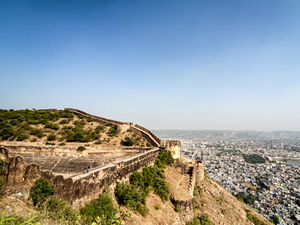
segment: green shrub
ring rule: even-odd
[[[163,149],[159,151],[159,154],[155,162],[155,166],[156,165],[160,168],[165,168],[167,165],[172,166],[174,163],[174,158],[172,156],[171,152],[168,150]]]
[[[35,125],[40,123],[38,122],[40,121],[36,120],[29,119],[28,122],[28,124],[32,124]]]
[[[84,137],[83,131],[77,131],[74,135],[74,141],[77,142],[83,142],[81,141],[85,138]]]
[[[5,124],[7,125],[1,126],[3,127],[1,131],[0,130],[0,135],[2,138],[2,140],[6,140],[15,135],[13,134],[15,133],[13,127],[11,125]]]
[[[134,141],[130,138],[129,137],[125,137],[125,140],[124,140],[120,143],[125,146],[133,146],[134,145]]]
[[[28,135],[26,134],[20,134],[19,136],[18,134],[17,141],[22,141],[27,139],[28,137]]]
[[[36,205],[39,203],[43,202],[56,192],[55,191],[54,185],[51,184],[47,181],[42,178],[39,178],[31,188],[30,191],[30,195],[29,195],[33,201],[34,205]]]
[[[105,128],[105,126],[103,125],[99,125],[95,128],[95,132],[99,133],[100,132],[104,130]]]
[[[164,179],[164,175],[162,170],[156,166],[147,166],[145,167],[144,167],[142,172],[140,172],[134,171],[130,177],[130,184],[138,188],[146,190],[148,187],[152,186],[154,190],[154,191],[163,201],[169,199],[169,189],[167,183]]]
[[[34,225],[41,225],[41,223],[40,222],[36,222],[37,218],[32,216],[28,217],[30,218],[26,218],[19,216],[6,216],[6,212],[2,212],[0,215],[0,224],[3,225],[16,225],[14,224],[23,225],[27,224]]]
[[[137,209],[138,212],[144,217],[146,217],[149,213],[149,209],[144,205],[140,204]]]
[[[135,186],[128,184],[123,183],[121,184],[118,183],[116,187],[115,192],[116,199],[120,205],[124,205],[128,208],[138,212],[143,216],[145,216],[149,213],[149,209],[145,206],[142,204],[145,204],[147,195],[148,195],[148,191],[143,189],[139,189]]]
[[[97,144],[102,144],[104,142],[102,140],[98,140],[94,143]]]
[[[169,191],[168,186],[166,181],[162,179],[157,179],[154,183],[153,185],[154,191],[163,201],[169,199]]]
[[[204,214],[199,217],[198,218],[200,222],[200,225],[213,225],[213,224],[210,220],[208,215],[206,214]]]
[[[90,117],[89,117],[87,118],[86,119],[87,122],[92,122],[94,120]]]
[[[108,133],[109,136],[114,136],[118,133],[117,128],[117,127],[115,124],[114,126],[109,128]]]
[[[176,206],[174,210],[176,211],[174,212],[180,212],[180,210],[179,206]]]
[[[113,202],[111,198],[108,194],[104,193],[99,197],[99,198],[93,201],[88,205],[81,209],[80,208],[80,212],[88,224],[89,224],[96,221],[100,224],[106,225],[111,224],[116,220],[115,216],[117,212],[113,205]],[[98,220],[99,220],[101,221],[97,221]]]
[[[79,146],[77,149],[77,151],[82,151],[86,150],[86,148],[82,146]]]
[[[33,138],[29,141],[34,142],[38,141],[37,140],[37,138]]]
[[[51,141],[56,140],[56,136],[53,132],[51,135],[50,133],[47,137],[47,141]]]
[[[162,208],[158,205],[156,205],[154,206],[155,210],[158,210]]]
[[[59,124],[68,124],[70,122],[66,119],[64,119],[60,121]]]
[[[42,138],[44,135],[42,131],[40,131],[35,135],[39,138]]]
[[[65,146],[65,143],[63,142],[58,145],[60,146]]]
[[[78,216],[77,213],[72,206],[68,205],[67,203],[62,200],[59,200],[54,198],[47,201],[45,205],[45,209],[48,213],[48,215],[51,219],[62,222],[64,224],[75,224]]]
[[[44,144],[49,145],[55,145],[55,143],[51,142],[47,142]]]
[[[271,219],[275,225],[279,224],[280,223],[279,218],[275,215],[274,214],[271,218]]]
[[[15,119],[11,120],[10,119],[10,123],[9,121],[10,125],[15,126],[19,125],[21,123],[17,120],[13,120]]]

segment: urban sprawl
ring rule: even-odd
[[[211,179],[216,181],[229,192],[237,196],[252,196],[253,201],[247,203],[259,213],[267,218],[278,217],[280,224],[295,224],[300,221],[300,191],[299,187],[300,181],[300,140],[283,138],[284,139],[250,139],[228,138],[224,137],[220,138],[213,137],[205,138],[181,139],[182,143],[182,154],[188,158],[202,160],[207,173]]]

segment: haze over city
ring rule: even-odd
[[[131,121],[151,129],[218,130],[257,130],[261,131],[282,130],[300,130],[300,66],[300,1],[296,0],[281,1],[277,0],[251,1],[230,0],[226,1],[183,1],[179,0],[163,1],[29,1],[2,0],[0,4],[0,108],[5,109],[60,108],[70,107],[77,108],[96,115],[123,121]]]

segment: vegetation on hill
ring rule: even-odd
[[[148,214],[149,210],[145,205],[146,198],[151,188],[163,201],[170,199],[169,198],[169,189],[166,181],[165,180],[163,168],[164,168],[168,165],[173,165],[174,161],[172,157],[171,152],[167,150],[161,150],[158,156],[154,166],[147,166],[140,172],[134,171],[130,177],[130,184],[120,183],[117,184],[115,194],[117,200],[120,205],[124,205],[128,208],[138,212],[143,216],[145,216]]]
[[[107,145],[111,143],[115,145],[134,146],[145,146],[150,144],[146,139],[129,130],[123,134],[119,133],[117,126],[109,123],[101,123],[89,117],[85,117],[67,110],[50,111],[36,110],[6,110],[0,109],[0,141],[20,141],[33,142],[42,141],[50,144],[70,142],[76,142],[85,143],[87,142],[99,145]],[[120,138],[116,143],[112,140]]]
[[[265,162],[265,159],[259,155],[255,154],[246,155],[248,154],[246,154],[241,155],[243,156],[244,160],[248,163],[254,164],[263,163]]]
[[[55,189],[53,184],[51,184],[46,180],[42,179],[44,178],[39,178],[31,188],[29,197],[30,196],[34,204],[35,205],[45,202],[47,199],[55,193]]]
[[[213,225],[213,224],[210,220],[208,215],[206,214],[204,214],[199,217],[194,217],[193,221],[187,223],[186,225]]]
[[[251,211],[247,209],[245,209],[245,211],[247,214],[247,218],[256,225],[266,225],[266,223],[265,223],[251,213]]]
[[[249,205],[251,205],[255,202],[254,201],[258,200],[253,196],[254,195],[250,193],[246,195],[244,192],[240,192],[236,194],[235,197],[239,200]]]
[[[117,211],[114,207],[112,199],[107,193],[103,193],[101,196],[93,201],[88,205],[81,209],[80,208],[80,213],[82,216],[86,224],[90,224],[93,223],[106,225],[115,224],[119,224],[119,221],[116,217]]]

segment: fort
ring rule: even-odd
[[[68,110],[80,115],[91,118],[102,123],[108,123],[116,125],[119,131],[130,129],[146,138],[152,145],[152,147],[129,147],[111,146],[105,147],[93,146],[89,146],[83,151],[78,151],[76,147],[69,146],[27,145],[6,142],[4,146],[0,146],[0,160],[5,161],[6,178],[7,188],[14,192],[20,192],[27,196],[31,187],[37,179],[41,177],[51,182],[55,186],[56,190],[55,196],[62,198],[74,207],[78,209],[84,206],[100,195],[107,188],[113,192],[117,182],[128,182],[132,172],[140,170],[146,166],[153,165],[159,153],[160,149],[166,149],[170,150],[174,159],[181,161],[181,146],[180,141],[172,140],[161,140],[149,130],[139,125],[128,122],[122,122],[95,116],[76,109],[67,108]],[[175,194],[170,197],[172,203],[181,209],[180,217],[182,221],[190,221],[193,217],[193,191],[196,182],[200,182],[204,178],[203,165],[200,161],[194,164],[189,164],[182,174],[188,173],[189,180],[186,184],[184,189],[186,193],[185,198],[178,197]],[[90,173],[83,173],[83,168],[88,165],[90,166]],[[58,109],[51,109],[54,111]]]

